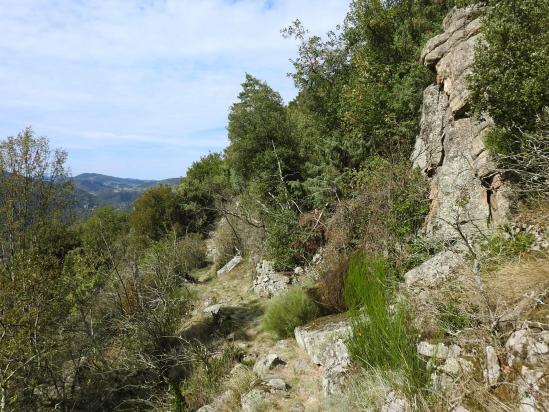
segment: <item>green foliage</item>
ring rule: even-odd
[[[382,308],[387,308],[390,295],[391,281],[395,282],[395,275],[387,260],[383,258],[356,255],[350,259],[350,264],[345,277],[344,298],[346,304],[349,310],[356,311],[367,305],[376,305]],[[376,286],[378,282],[382,285],[380,287]]]
[[[484,19],[483,33],[484,39],[477,48],[473,68],[473,73],[470,77],[474,111],[478,114],[487,113],[493,118],[497,126],[508,131],[522,130],[527,131],[534,129],[536,117],[549,102],[549,91],[546,86],[549,76],[549,5],[549,1],[527,0],[518,2],[513,0],[490,0]],[[500,150],[507,145],[503,134],[497,137]]]
[[[187,171],[186,176],[182,179],[177,191],[181,198],[182,210],[188,223],[188,230],[194,232],[206,234],[212,227],[219,215],[217,208],[221,203],[226,201],[230,198],[231,192],[231,185],[229,171],[221,154],[217,153],[210,153],[191,165]]]
[[[368,368],[381,368],[389,370],[401,370],[406,378],[407,382],[404,390],[412,393],[424,388],[428,381],[429,374],[424,364],[418,357],[416,349],[416,333],[411,328],[406,306],[403,302],[393,302],[392,285],[395,279],[389,264],[385,258],[361,254],[357,254],[351,258],[346,278],[344,294],[347,306],[351,309],[353,334],[346,344],[353,358],[360,364]]]
[[[267,243],[267,249],[268,257],[274,261],[277,269],[282,270],[291,269],[305,259],[304,252],[300,246],[300,239],[304,237],[304,232],[298,224],[298,214],[291,209],[287,208],[276,208],[271,211],[268,216],[267,223],[268,236]]]
[[[231,143],[226,150],[228,163],[238,183],[245,186],[254,181],[256,191],[262,200],[269,198],[271,193],[279,192],[279,186],[298,178],[300,160],[294,151],[298,142],[294,139],[290,126],[287,111],[279,94],[274,91],[265,83],[248,74],[245,81],[242,85],[243,89],[238,97],[239,101],[231,107],[229,115],[228,136]]]
[[[290,289],[286,292],[273,298],[268,305],[262,320],[262,325],[265,330],[275,333],[278,337],[283,338],[292,336],[296,327],[301,326],[305,324],[319,316],[319,310],[317,306],[305,291],[299,287],[295,287]]]
[[[123,236],[127,234],[129,229],[128,222],[128,214],[118,211],[109,206],[98,209],[84,222],[80,226],[80,236],[83,247],[92,253],[96,254],[99,259],[107,260],[112,257],[107,255],[113,249],[116,242]]]
[[[172,231],[179,233],[183,232],[185,223],[179,199],[172,189],[169,186],[161,185],[147,190],[136,200],[133,210],[129,217],[129,225],[137,235],[153,240],[159,240],[168,233]]]
[[[345,35],[348,42],[353,45],[353,54],[350,60],[351,73],[349,81],[343,89],[342,102],[342,111],[346,129],[355,153],[361,159],[373,154],[379,154],[391,157],[396,153],[405,155],[409,154],[419,128],[418,115],[424,88],[432,81],[431,74],[419,62],[419,54],[425,41],[439,30],[439,25],[448,8],[443,2],[431,1],[405,0],[384,3],[377,0],[354,0],[348,17],[350,25]]]
[[[63,150],[51,150],[46,137],[36,137],[31,128],[26,128],[15,137],[10,136],[0,142],[0,242],[2,258],[8,258],[17,251],[37,244],[36,231],[45,225],[49,225],[54,221],[66,217],[70,213],[72,187],[68,178],[68,173],[65,166],[67,155]]]

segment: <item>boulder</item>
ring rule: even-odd
[[[264,391],[257,389],[253,389],[241,397],[241,404],[242,412],[256,412],[262,408],[266,402],[266,395],[267,395]]]
[[[472,372],[474,368],[473,364],[469,361],[463,358],[459,357],[450,357],[446,359],[444,364],[437,368],[439,370],[447,374],[448,375],[456,377],[464,375]]]
[[[244,260],[243,259],[240,255],[236,255],[227,263],[220,269],[216,272],[218,276],[223,275],[229,273]]]
[[[505,344],[505,348],[508,354],[507,362],[509,366],[512,366],[516,360],[526,360],[530,363],[534,364],[547,359],[549,354],[549,331],[544,330],[538,331],[531,329],[524,328],[513,332]]]
[[[439,282],[443,281],[465,264],[466,261],[462,254],[447,250],[439,253],[423,263],[407,272],[404,276],[405,282],[408,287],[419,285],[432,286],[436,285]]]
[[[461,348],[456,345],[450,345],[448,346],[442,343],[432,344],[426,341],[422,341],[417,344],[417,350],[418,354],[428,357],[439,359],[457,358],[461,352]]]
[[[336,317],[325,317],[317,320],[308,325],[301,327],[297,327],[294,332],[297,343],[310,357],[313,362],[323,367],[323,375],[322,384],[325,395],[330,395],[339,391],[344,383],[346,373],[351,363],[350,355],[345,344],[345,340],[352,334],[350,323],[347,319],[339,319]]]
[[[386,396],[384,400],[384,403],[381,409],[381,412],[408,412],[412,410],[409,402],[407,398],[399,394],[394,391],[390,391]]]
[[[271,370],[280,365],[284,365],[287,363],[281,358],[275,354],[270,354],[259,358],[256,362],[253,368],[254,373],[261,378],[264,378],[268,376]]]
[[[547,385],[546,377],[547,377],[547,365],[545,367],[530,367],[523,365],[520,370],[520,377],[517,381],[519,398],[520,398],[520,412],[535,412],[548,410],[549,406],[549,396],[546,391]]]
[[[280,378],[271,378],[265,382],[265,384],[274,390],[278,391],[282,391],[287,389],[288,386],[284,380]]]
[[[228,401],[234,396],[234,392],[231,390],[227,390],[217,398],[210,404],[204,406],[197,410],[197,412],[220,412],[225,410],[225,407]]]
[[[261,297],[271,297],[279,294],[288,289],[292,282],[292,276],[276,272],[271,261],[264,260],[256,266],[256,276],[253,282],[253,291]]]

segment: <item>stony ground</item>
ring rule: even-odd
[[[250,391],[261,392],[261,402],[255,402],[250,410],[272,411],[322,411],[322,390],[321,385],[322,371],[298,345],[293,338],[279,340],[273,335],[262,330],[261,325],[261,317],[268,299],[258,297],[252,290],[252,272],[245,261],[229,273],[218,276],[211,267],[196,274],[200,281],[190,288],[196,295],[196,306],[193,313],[193,318],[187,328],[200,324],[208,315],[207,311],[219,309],[216,320],[219,324],[218,332],[222,333],[228,341],[232,341],[243,353],[243,363],[252,366],[259,359],[271,354],[277,355],[286,363],[272,368],[266,375],[256,378],[250,386]],[[266,382],[277,378],[282,379],[287,385],[287,390],[273,389],[267,386]],[[225,410],[221,404],[213,410]]]

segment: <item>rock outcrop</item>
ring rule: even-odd
[[[273,354],[269,354],[257,360],[253,368],[254,373],[259,377],[264,379],[269,377],[271,370],[280,365],[284,365],[287,363],[278,356],[279,355]]]
[[[351,335],[351,327],[348,319],[333,319],[329,318],[320,319],[308,325],[296,328],[294,333],[298,345],[308,353],[314,363],[323,367],[323,375],[322,384],[325,396],[336,393],[342,388],[348,368],[350,367],[351,361],[350,355],[345,344],[345,340]]]
[[[430,40],[425,46],[421,56],[423,63],[436,72],[436,82],[424,91],[420,133],[412,157],[414,166],[419,167],[431,180],[431,209],[425,227],[426,234],[443,240],[457,239],[460,235],[458,229],[467,236],[474,236],[506,221],[508,203],[505,196],[505,185],[484,147],[483,139],[493,123],[490,119],[479,121],[467,116],[470,100],[467,81],[474,58],[474,49],[480,38],[481,19],[479,7],[470,7],[462,9],[454,9],[443,21],[444,32]]]
[[[261,297],[270,297],[275,296],[288,289],[292,283],[293,277],[293,273],[288,274],[276,272],[273,266],[273,262],[263,260],[262,262],[257,264],[256,269],[257,274],[253,282],[253,289],[255,293]]]

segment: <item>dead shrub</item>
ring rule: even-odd
[[[343,297],[344,278],[348,268],[348,258],[344,255],[339,255],[335,256],[325,256],[321,265],[321,271],[322,275],[316,287],[312,288],[310,292],[313,298],[321,308],[322,312],[327,314],[343,312],[347,309],[344,302]]]

